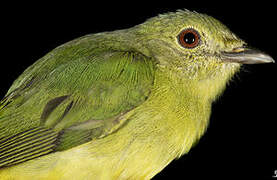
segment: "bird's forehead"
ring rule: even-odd
[[[163,33],[167,33],[172,35],[177,34],[185,28],[193,28],[204,34],[208,36],[215,36],[212,38],[227,39],[238,39],[226,26],[216,19],[208,15],[190,11],[186,10],[179,10],[179,11],[172,13],[162,14],[152,20],[152,24],[154,28],[157,28],[157,30],[162,30]]]
[[[193,28],[199,32],[203,41],[204,42],[213,49],[226,48],[233,48],[237,46],[240,46],[245,43],[233,33],[229,30],[230,29],[218,20],[208,15],[190,11],[186,10],[182,10],[174,13],[171,13],[159,16],[160,20],[165,22],[161,24],[163,24],[164,28],[165,35],[170,36],[176,36],[182,31],[187,28]]]

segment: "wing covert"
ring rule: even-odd
[[[63,58],[59,54],[66,50],[71,51],[62,46],[62,50],[58,49],[57,56],[44,57],[29,68],[16,80],[7,94],[0,104],[0,167],[12,165],[56,151],[61,151],[87,142],[95,138],[106,136],[121,127],[127,119],[123,117],[129,112],[146,101],[151,91],[154,79],[155,65],[153,60],[137,52],[107,51],[86,53],[82,48],[78,50],[83,52],[85,56],[79,56],[79,53],[74,51],[70,54],[78,54],[65,62],[66,54]],[[34,130],[37,132],[28,138],[22,138],[21,134]],[[46,149],[43,154],[35,149],[44,143]],[[5,140],[12,139],[10,148],[4,144]],[[8,156],[3,156],[9,153],[10,149],[17,149],[13,153]],[[37,146],[32,147],[29,142],[38,142]],[[40,144],[36,139],[40,140],[45,140]],[[49,131],[49,134],[43,131]]]

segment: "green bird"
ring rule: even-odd
[[[149,19],[144,23],[128,29],[92,34],[73,40],[54,49],[25,70],[12,85],[0,103],[0,180],[26,180],[34,179],[43,180],[98,179],[150,179],[165,168],[171,161],[189,152],[192,145],[196,143],[206,130],[211,112],[211,104],[224,90],[228,82],[240,68],[242,64],[271,63],[275,61],[269,56],[259,51],[248,48],[245,42],[239,38],[217,20],[209,16],[186,10],[180,10],[176,12],[163,14]]]

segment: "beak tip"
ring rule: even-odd
[[[266,54],[262,54],[264,53],[260,54],[260,57],[257,56],[257,61],[260,61],[260,63],[275,63],[275,60],[270,56]]]

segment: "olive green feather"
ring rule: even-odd
[[[243,64],[269,63],[274,61],[271,57],[259,51],[247,48],[246,43],[231,32],[228,28],[212,17],[202,14],[185,10],[181,10],[173,13],[168,13],[152,18],[141,24],[128,29],[87,35],[60,46],[44,56],[27,69],[12,85],[0,103],[0,179],[58,179],[151,179],[172,161],[188,152],[204,133],[208,126],[212,103],[224,90],[226,85]]]
[[[1,101],[0,120],[0,146],[0,167],[7,166],[24,161],[56,151],[62,151],[87,142],[95,138],[102,137],[116,130],[125,123],[121,116],[141,104],[147,99],[153,84],[154,70],[154,64],[156,63],[149,58],[139,53],[116,51],[111,50],[109,51],[97,52],[85,50],[80,44],[56,48],[57,58],[51,58],[50,54],[48,58],[43,58],[24,72],[15,83],[17,86],[11,89],[5,98]],[[85,54],[80,57],[81,52]],[[63,55],[68,53],[70,56]]]

